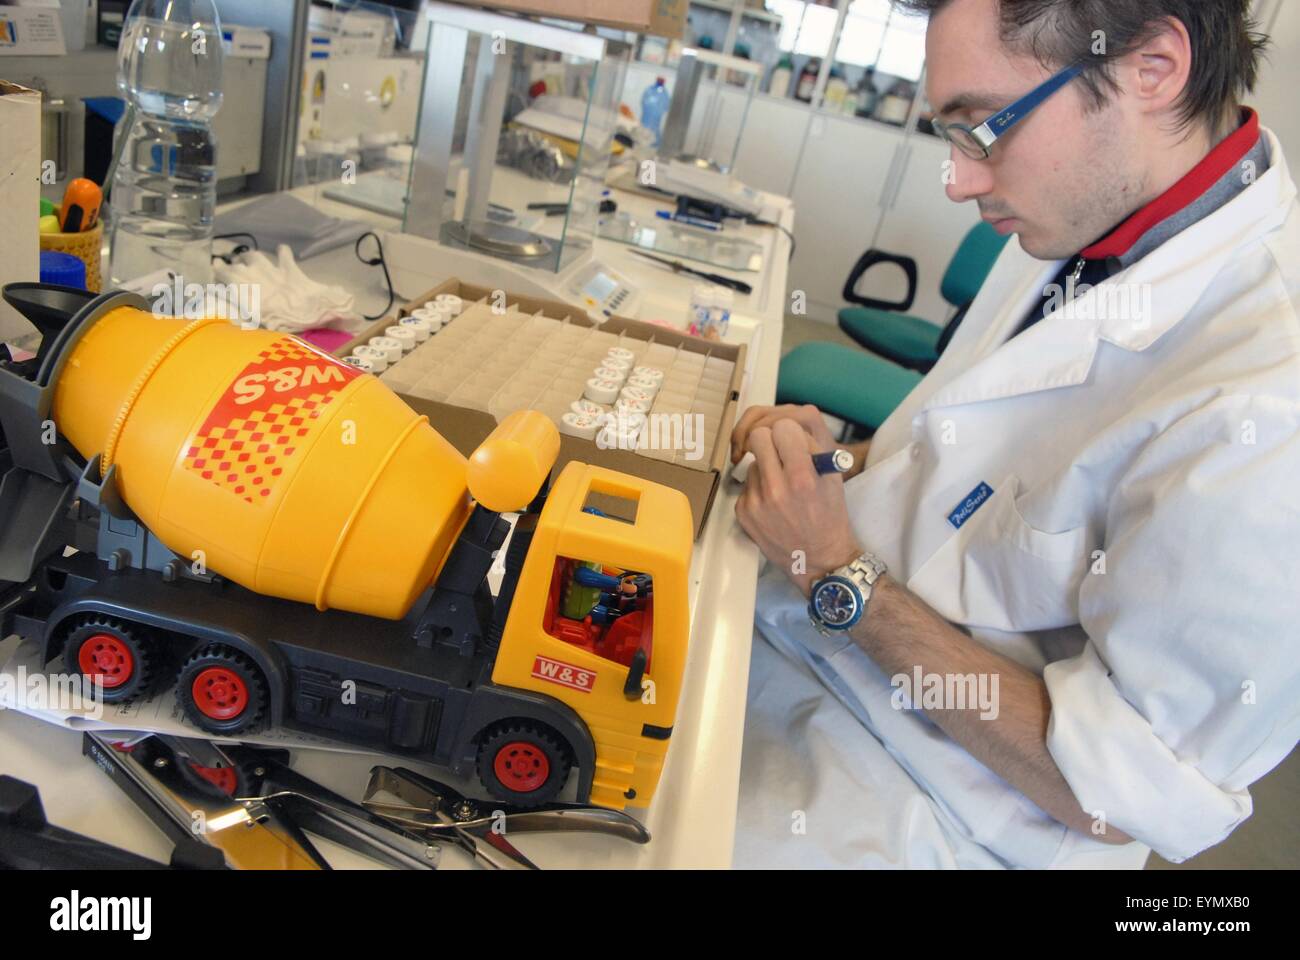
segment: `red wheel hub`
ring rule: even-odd
[[[234,769],[230,767],[218,768],[203,766],[191,761],[190,765],[193,771],[228,796],[234,796],[237,785],[237,776]]]
[[[121,638],[112,634],[103,633],[90,636],[81,645],[78,652],[78,665],[82,673],[90,677],[101,677],[104,688],[111,689],[119,687],[130,681],[135,669],[134,657],[128,644]]]
[[[517,793],[527,793],[539,789],[550,776],[550,764],[545,752],[536,744],[526,741],[515,741],[503,745],[497,752],[493,762],[494,773],[502,785]]]
[[[233,670],[223,667],[210,667],[198,672],[192,683],[191,690],[195,705],[199,711],[209,718],[222,721],[232,719],[240,715],[248,705],[249,693],[247,685],[241,676]]]

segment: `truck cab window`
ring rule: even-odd
[[[647,675],[650,662],[653,628],[653,578],[648,574],[585,560],[558,557],[554,567],[542,626],[550,635],[628,668],[638,650],[644,650],[647,658]]]

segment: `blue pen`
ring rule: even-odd
[[[660,210],[656,212],[656,216],[662,219],[683,223],[717,232],[722,230],[721,225],[705,219],[693,217],[671,211]]]
[[[840,449],[811,455],[816,474],[823,476],[837,473],[842,474],[849,472],[854,466],[855,458],[851,451]]]

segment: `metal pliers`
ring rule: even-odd
[[[644,845],[651,837],[641,822],[620,811],[576,803],[555,802],[533,808],[467,798],[448,785],[403,767],[373,766],[361,806],[400,828],[432,841],[456,843],[483,866],[499,869],[539,869],[506,838],[509,834],[576,831],[602,833]]]

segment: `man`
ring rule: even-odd
[[[837,446],[815,408],[751,408],[733,433],[733,459],[755,455],[737,515],[770,562],[760,586],[758,626],[751,677],[736,854],[737,865],[1141,866],[1150,849],[1178,861],[1221,841],[1252,812],[1248,786],[1287,756],[1300,732],[1300,319],[1300,206],[1278,142],[1238,100],[1252,87],[1262,40],[1251,32],[1247,0],[914,0],[900,5],[929,12],[927,93],[952,156],[943,178],[952,201],[977,201],[984,218],[1012,238],[939,363],[860,452],[866,468],[850,479],[816,475],[808,454]]]

